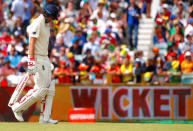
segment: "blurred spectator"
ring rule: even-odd
[[[134,0],[130,0],[130,4],[128,8],[128,13],[127,20],[128,30],[130,49],[135,49],[137,48],[138,40],[138,34],[139,20],[141,17],[141,12],[140,8],[136,5]],[[133,30],[134,32],[134,44],[133,42],[133,38],[132,40],[133,34]]]
[[[93,12],[91,8],[90,4],[88,0],[81,0],[80,5],[80,9],[81,7],[80,12],[80,13],[77,20],[78,20],[79,23],[82,18],[86,18],[86,22],[92,14]]]
[[[22,34],[25,35],[26,31],[26,27],[23,23],[22,21],[22,17],[18,17],[17,16],[16,21],[13,28],[13,32],[18,31]]]
[[[58,80],[58,82],[59,84],[64,83],[72,83],[71,76],[69,75],[71,75],[69,70],[67,69],[66,62],[64,61],[60,61],[59,67],[54,70],[53,74],[54,78],[57,78]]]
[[[188,24],[185,30],[185,36],[187,36],[189,34],[193,34],[193,18],[191,18],[190,20],[189,18]]]
[[[91,68],[94,64],[94,56],[92,56],[90,50],[87,50],[86,56],[84,57],[83,62],[85,64],[89,66],[88,70],[86,71],[90,71]],[[89,52],[90,52],[90,53],[89,54]]]
[[[105,22],[106,22],[109,16],[109,13],[105,7],[106,1],[104,0],[98,0],[98,4],[97,8],[93,11],[93,15],[96,16],[97,16],[97,18],[104,21]]]
[[[105,74],[105,69],[102,65],[102,61],[99,59],[94,61],[96,62],[95,63],[91,68],[90,72],[92,72],[93,73],[92,78],[94,84],[104,84],[105,83],[105,79],[104,72]]]
[[[70,53],[71,52],[76,55],[78,55],[82,54],[82,46],[80,46],[79,42],[81,41],[78,39],[75,40],[75,38],[72,46],[70,49]]]
[[[61,47],[59,51],[59,60],[62,61],[66,61],[64,62],[69,63],[69,60],[66,54],[68,53],[66,48],[65,47]],[[57,55],[56,54],[56,56],[57,56]]]
[[[121,66],[121,72],[123,76],[122,78],[122,82],[126,83],[134,81],[133,80],[133,66],[131,62],[126,58],[123,60],[123,64]]]
[[[113,62],[112,64],[111,62],[111,65],[107,72],[109,72],[107,73],[111,75],[112,84],[113,83],[121,83],[121,71],[120,66],[117,62]]]
[[[171,36],[169,41],[171,42],[171,45],[175,45],[180,43],[184,41],[184,36],[181,26],[178,24],[176,24],[175,27],[175,34],[174,34]]]
[[[116,36],[116,40],[120,43],[120,41],[121,43],[120,38],[123,38],[123,33],[122,35],[123,31],[122,30],[120,21],[118,21],[117,16],[114,12],[110,14],[110,19],[108,20],[106,24],[107,28],[110,28],[115,35]]]
[[[91,83],[89,75],[89,72],[87,71],[89,67],[89,66],[82,63],[81,63],[78,68],[80,72],[79,79],[81,84],[87,84]]]
[[[16,53],[15,46],[12,46],[10,52],[9,56],[6,58],[10,63],[10,65],[12,68],[16,68],[21,60],[21,56]]]
[[[146,4],[147,4],[146,7],[146,16],[147,18],[151,18],[151,6],[152,0],[145,0]]]
[[[72,42],[74,45],[75,41],[79,41],[79,44],[82,48],[83,46],[87,41],[86,40],[86,36],[83,34],[82,29],[80,26],[76,28],[75,36],[73,37]]]
[[[26,56],[22,57],[22,58],[20,62],[17,67],[20,74],[21,73],[25,73],[27,70],[28,60],[27,56]]]
[[[193,71],[193,63],[192,56],[191,52],[187,51],[185,54],[185,58],[183,62],[181,64],[181,69],[182,73],[192,73]]]
[[[151,83],[156,72],[156,68],[152,59],[148,59],[146,62],[146,67],[144,75],[144,78],[145,82],[149,83],[150,81]],[[163,68],[159,66],[158,68]]]
[[[116,40],[112,35],[112,30],[108,28],[105,30],[105,34],[101,36],[101,38],[100,43],[103,49],[111,49],[109,50],[114,51],[114,49],[117,45]]]
[[[155,28],[155,31],[153,37],[153,43],[154,45],[159,44],[166,44],[167,42],[165,37],[163,35],[162,30],[163,29],[159,26]]]
[[[168,4],[164,3],[166,4],[163,4],[160,10],[160,11],[157,16],[156,20],[157,24],[166,24],[168,21],[170,17],[171,13],[168,8],[169,8]]]
[[[135,75],[135,79],[136,83],[141,83],[142,81],[142,75],[144,72],[144,67],[143,67],[141,62],[138,58],[135,62],[135,64],[134,71],[133,71]]]
[[[31,0],[23,0],[23,3],[25,7],[24,9],[25,11],[24,12],[23,23],[25,27],[29,25],[30,24],[30,20],[32,16],[33,13],[34,15],[34,6]]]
[[[0,0],[0,23],[3,19],[4,17],[4,10],[3,9],[8,5],[3,1],[5,0]]]
[[[163,67],[165,61],[162,55],[160,55],[159,50],[159,48],[155,47],[154,46],[153,51],[154,55],[152,61],[153,59],[153,63],[150,61],[152,60],[149,60],[148,65],[151,64],[149,65],[153,64],[155,67],[155,68],[158,67]]]
[[[22,19],[23,22],[25,18],[25,13],[24,13],[27,9],[26,5],[27,6],[28,5],[24,4],[24,1],[22,0],[14,0],[11,7],[11,12],[13,13],[13,17],[12,17],[14,21],[15,19],[16,21],[17,17],[21,17]]]
[[[64,22],[64,24],[62,21],[59,27],[59,34],[58,32],[57,37],[62,37],[63,38],[64,46],[69,48],[70,47],[72,46],[72,41],[74,37],[73,30],[74,29],[71,22],[75,19],[70,18],[66,18]]]
[[[65,20],[70,18],[74,18],[78,16],[78,14],[77,10],[74,9],[74,4],[73,0],[69,0],[66,5],[68,5],[65,7],[67,8],[63,10],[60,14],[60,18]]]
[[[16,69],[11,67],[10,62],[9,61],[5,61],[1,67],[0,70],[0,81],[8,81],[7,78],[7,77],[11,75],[15,75],[16,73]]]
[[[88,37],[88,42],[84,44],[83,48],[83,52],[81,53],[85,54],[85,52],[89,49],[91,51],[91,55],[95,55],[99,53],[100,49],[99,43],[97,43],[96,38],[97,40],[97,35],[96,37],[97,32],[95,33],[96,32],[92,32],[91,36]]]
[[[177,2],[177,1],[175,1],[177,5],[176,7],[175,5],[172,11],[172,14],[174,14],[178,15],[180,13],[182,16],[182,18],[187,19],[188,15],[186,8],[185,9],[183,1],[180,0],[180,1]]]

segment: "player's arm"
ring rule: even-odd
[[[28,69],[28,73],[33,75],[34,74],[35,74],[37,70],[36,69],[34,55],[35,57],[35,43],[37,39],[38,38],[32,37],[30,37],[29,44],[29,54]]]
[[[35,43],[37,39],[38,38],[32,37],[30,37],[29,46],[29,57],[30,59],[34,59],[35,49]]]

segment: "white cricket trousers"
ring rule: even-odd
[[[29,90],[25,96],[16,104],[14,104],[13,108],[12,108],[14,112],[17,112],[26,110],[28,108],[38,100],[39,100],[44,97],[48,94],[49,88],[51,81],[51,65],[48,56],[35,56],[35,64],[37,68],[37,72],[36,73],[34,76],[34,81],[35,85],[33,89]]]

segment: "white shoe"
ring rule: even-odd
[[[59,122],[56,120],[54,120],[50,118],[48,121],[40,120],[39,119],[39,124],[57,124]]]
[[[21,121],[25,121],[24,120],[22,116],[23,111],[17,112],[14,111],[14,107],[17,106],[18,103],[16,103],[10,107],[12,108],[15,118],[18,119],[16,120],[23,122]]]
[[[24,120],[22,116],[22,112],[13,112],[15,116],[15,117],[17,120],[23,122],[21,121],[25,121]]]

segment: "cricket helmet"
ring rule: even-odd
[[[52,4],[48,4],[44,6],[46,7],[43,8],[44,13],[48,16],[50,16],[54,19],[56,20],[58,16],[59,12],[59,10],[57,6]]]

